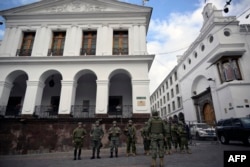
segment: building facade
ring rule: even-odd
[[[244,117],[250,114],[250,68],[247,62],[250,62],[250,24],[239,25],[239,22],[235,16],[223,16],[222,10],[218,10],[209,2],[204,8],[202,13],[204,21],[199,35],[184,54],[178,59],[178,63],[176,68],[180,90],[181,97],[183,108],[178,111],[178,109],[167,114],[166,117],[177,115],[180,113],[184,114],[186,122],[206,122],[210,124],[213,124],[221,119],[233,117]],[[173,75],[171,72],[167,78]],[[155,96],[154,93],[151,98]],[[151,101],[151,108],[153,104]]]
[[[113,0],[43,0],[39,2],[19,7],[1,11],[0,14],[5,20],[6,29],[0,48],[0,114],[5,117],[30,116],[34,116],[41,118],[64,116],[70,115],[77,118],[90,117],[132,117],[150,114],[150,106],[149,83],[148,72],[151,66],[154,56],[147,53],[146,42],[146,36],[152,11],[151,7],[139,6]]]

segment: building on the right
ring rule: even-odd
[[[244,117],[250,114],[250,68],[249,64],[250,60],[250,24],[239,25],[239,22],[235,16],[223,16],[223,10],[218,10],[209,2],[204,8],[202,13],[204,21],[199,35],[184,54],[179,57],[177,66],[175,67],[178,74],[179,94],[182,104],[182,108],[176,108],[176,111],[167,111],[165,117],[171,117],[175,115],[184,114],[185,121],[190,122],[205,122],[209,124],[215,124],[218,120],[233,117]],[[153,92],[151,99],[156,97]],[[153,102],[151,101],[151,108],[153,108]],[[161,87],[156,88],[161,90]]]

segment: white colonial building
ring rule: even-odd
[[[223,16],[222,10],[218,10],[209,2],[204,8],[203,13],[202,13],[204,21],[198,37],[183,55],[178,59],[178,63],[176,68],[182,103],[183,105],[181,109],[177,108],[173,111],[167,111],[166,117],[177,115],[180,113],[184,114],[186,121],[206,122],[212,124],[221,119],[233,117],[244,117],[250,114],[250,68],[249,64],[250,60],[250,24],[240,25],[236,17],[228,16]],[[155,104],[151,102],[151,108]],[[154,92],[156,92],[162,87],[160,87]],[[150,98],[155,97],[155,93]]]
[[[38,117],[56,117],[70,114],[74,117],[112,117],[112,115],[126,117],[150,114],[150,106],[149,83],[148,73],[155,55],[148,55],[146,45],[146,36],[152,11],[152,8],[143,6],[134,5],[114,0],[43,0],[39,2],[7,10],[0,11],[0,15],[5,19],[6,30],[0,48],[0,107],[1,115],[6,116],[15,116],[19,115],[26,116],[35,115]]]

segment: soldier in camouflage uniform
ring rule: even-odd
[[[73,141],[72,141],[74,145],[74,160],[76,160],[77,156],[77,149],[78,151],[78,160],[82,159],[81,158],[81,149],[83,146],[83,140],[86,134],[87,134],[85,129],[82,127],[82,123],[80,121],[78,124],[78,127],[74,129],[73,134]]]
[[[124,132],[124,133],[127,137],[127,147],[126,152],[127,150],[127,156],[131,155],[130,154],[131,146],[132,148],[132,155],[135,156],[136,154],[136,145],[135,147],[136,139],[136,129],[134,125],[133,124],[132,120],[129,120],[128,123],[129,124],[125,127]]]
[[[104,134],[104,132],[102,128],[100,127],[100,123],[101,122],[97,121],[96,120],[95,125],[91,130],[90,134],[91,138],[92,151],[92,155],[91,159],[95,159],[95,152],[97,152],[97,157],[98,159],[101,158],[100,155],[100,149],[102,145],[101,140]]]
[[[119,141],[119,137],[121,133],[121,129],[118,127],[117,126],[117,122],[115,121],[113,121],[113,126],[108,130],[109,138],[108,136],[110,143],[110,158],[113,158],[113,151],[115,148],[115,157],[118,157],[118,151]]]
[[[178,128],[178,117],[174,117],[172,121],[171,128],[171,132],[172,140],[175,150],[176,153],[179,145],[180,148],[180,140],[178,132],[177,134]]]
[[[187,153],[191,154],[191,152],[188,146],[188,134],[189,136],[188,126],[184,123],[181,121],[179,121],[179,123],[177,133],[179,134],[181,143],[180,142],[180,147],[181,153],[185,153],[184,148],[185,147]]]
[[[150,136],[151,142],[151,150],[152,158],[151,167],[156,167],[156,159],[158,155],[160,159],[160,167],[162,167],[165,165],[163,164],[164,158],[164,151],[165,153],[164,145],[164,141],[166,134],[166,129],[165,122],[158,116],[158,112],[157,111],[153,111],[152,116],[149,120],[148,123],[149,123],[148,127],[148,131]]]
[[[168,119],[166,119],[166,133],[165,144],[166,154],[170,155],[171,153],[172,145],[171,130],[171,123],[172,119],[171,117]]]
[[[141,135],[143,139],[144,150],[144,154],[147,155],[149,155],[150,145],[150,139],[149,134],[147,130],[148,130],[148,122],[145,122],[145,124],[141,132]]]

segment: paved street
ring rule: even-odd
[[[138,155],[134,157],[125,157],[125,148],[120,148],[120,154],[118,158],[109,158],[109,149],[102,149],[101,154],[101,159],[90,160],[91,152],[90,150],[83,150],[82,160],[73,161],[73,152],[55,153],[32,154],[28,155],[14,155],[0,156],[0,167],[64,167],[83,167],[81,166],[90,167],[105,167],[109,166],[116,167],[143,167],[150,166],[151,156],[144,156],[143,153],[142,145],[137,145]],[[187,166],[198,167],[223,167],[223,150],[250,150],[250,148],[237,143],[229,145],[222,145],[217,142],[213,141],[193,141],[193,143],[190,147],[192,151],[192,154],[187,154],[173,153],[175,154],[165,156],[165,167],[183,167]]]

